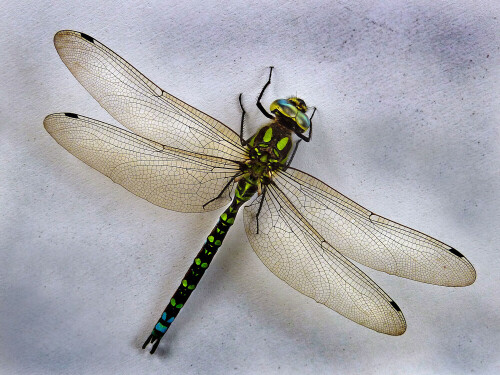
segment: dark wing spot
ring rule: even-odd
[[[390,303],[397,311],[401,312],[401,310],[398,305],[397,305],[395,301],[390,301]]]
[[[453,254],[459,257],[465,257],[462,254],[455,249],[454,248],[451,248],[447,250],[449,251]]]
[[[82,38],[83,38],[92,43],[94,43],[94,38],[93,38],[90,36],[84,33],[80,33]]]
[[[65,113],[65,116],[73,118],[79,118],[77,114],[71,113]]]

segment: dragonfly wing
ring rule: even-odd
[[[277,276],[295,289],[334,310],[357,323],[382,333],[393,335],[401,335],[407,329],[404,316],[395,302],[365,274],[342,255],[321,237],[279,189],[269,184],[265,197],[261,196],[244,211],[245,228],[251,245],[263,263]],[[257,224],[256,216],[262,199],[264,199]]]
[[[62,60],[77,79],[100,104],[108,112],[125,127],[146,138],[168,146],[233,160],[243,160],[247,152],[240,144],[239,136],[232,130],[220,122],[165,92],[127,62],[104,45],[86,34],[73,31],[59,31],[54,38],[54,44]]]
[[[380,216],[364,208],[317,179],[296,169],[290,168],[285,172],[277,174],[274,180],[276,184],[313,227],[336,249],[344,255],[369,267],[395,275],[431,284],[450,286],[467,286],[474,282],[476,274],[473,266],[464,256],[452,247],[429,236]]]
[[[237,163],[216,157],[175,149],[147,139],[123,129],[83,116],[67,113],[58,113],[47,116],[44,121],[45,128],[57,142],[75,156],[136,195],[158,206],[181,212],[203,212],[222,207],[229,201],[229,192],[204,208],[203,205],[218,195],[240,168]]]

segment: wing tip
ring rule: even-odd
[[[385,316],[386,320],[383,322],[378,321],[378,324],[363,324],[365,323],[354,321],[359,324],[375,331],[379,333],[385,334],[391,336],[399,336],[403,335],[406,331],[407,327],[406,321],[403,314],[399,308],[400,307],[395,308],[392,300],[390,303],[394,309],[390,311],[390,312],[386,310]]]
[[[466,280],[465,278],[464,281],[463,285],[458,285],[463,287],[471,285],[474,283],[477,277],[477,274],[475,268],[469,262],[470,270],[469,276]]]
[[[394,336],[399,336],[405,333],[407,326],[406,321],[403,314],[401,309],[400,308],[394,300],[390,300],[389,302],[390,304],[396,312],[397,317],[399,321],[399,324],[393,325],[388,333],[389,335]]]
[[[87,34],[86,34],[82,32],[71,30],[60,30],[55,34],[53,39],[56,46],[63,38],[70,37],[80,37],[91,43],[95,43],[95,39]]]
[[[81,119],[81,116],[77,114],[68,112],[64,112],[62,113],[53,113],[48,115],[44,118],[43,123],[45,130],[50,134],[52,134],[53,128],[55,124],[54,120],[58,118],[65,117],[67,117],[75,119]]]
[[[57,114],[49,114],[44,118],[43,123],[44,127],[47,132],[51,133],[51,130],[52,120],[55,116]]]
[[[71,34],[77,33],[79,33],[71,30],[59,30],[54,36],[53,40],[55,45],[57,45],[57,42],[61,39]]]
[[[403,316],[402,314],[397,314],[400,319],[400,323],[399,325],[391,326],[388,331],[385,331],[381,332],[391,336],[399,336],[403,335],[406,331],[407,327],[406,321]]]
[[[390,333],[389,334],[389,335],[394,336],[399,336],[403,335],[406,331],[407,327],[406,324],[404,324],[397,330]]]
[[[477,276],[476,271],[474,267],[471,263],[464,255],[454,248],[450,247],[448,251],[459,259],[461,263],[461,269],[456,271],[457,276],[455,280],[448,285],[447,286],[459,287],[463,287],[468,286],[474,283]]]

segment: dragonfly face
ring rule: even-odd
[[[273,102],[270,107],[271,112],[276,115],[276,118],[285,126],[296,133],[299,134],[306,132],[310,127],[310,121],[308,117],[305,113],[307,111],[307,107],[305,103],[302,99],[296,97],[292,97],[288,99],[278,99]]]

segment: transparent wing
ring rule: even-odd
[[[279,173],[273,180],[305,218],[326,240],[330,244],[342,254],[369,267],[402,277],[432,284],[450,286],[467,286],[474,282],[476,274],[473,266],[463,255],[453,248],[429,236],[380,216],[364,208],[317,179],[296,169],[290,168],[285,172]]]
[[[382,333],[393,335],[401,335],[407,327],[402,312],[394,301],[366,275],[337,251],[321,237],[278,188],[269,184],[258,219],[258,234],[256,217],[262,195],[249,206],[245,208],[244,215],[245,228],[251,245],[263,263],[277,276],[295,289],[334,310],[357,323]]]
[[[246,151],[240,144],[239,136],[233,131],[220,122],[165,92],[123,59],[98,41],[83,33],[72,31],[59,31],[54,38],[54,44],[62,60],[77,79],[100,104],[108,112],[123,125],[135,133],[164,145],[190,151],[233,160],[239,160],[245,157]]]
[[[86,163],[136,195],[156,205],[169,209],[182,212],[203,212],[221,207],[229,202],[229,192],[203,209],[203,205],[218,195],[238,170],[238,164],[221,158],[181,150],[159,144],[122,129],[90,118],[68,113],[58,113],[47,116],[44,121],[45,128],[56,141],[71,153]]]

